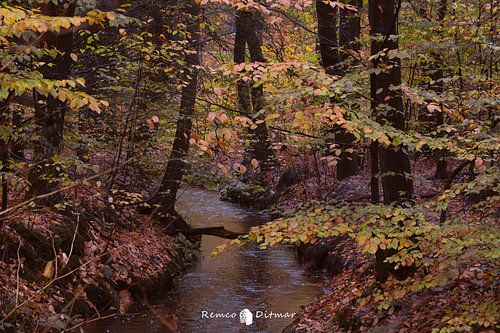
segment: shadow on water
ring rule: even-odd
[[[179,317],[179,331],[189,333],[207,332],[211,333],[240,332],[280,332],[293,318],[277,318],[273,314],[290,314],[298,312],[300,305],[307,304],[322,293],[322,278],[305,273],[298,264],[291,249],[279,247],[268,250],[261,250],[255,245],[239,249],[230,249],[214,259],[209,257],[212,250],[225,240],[211,236],[203,236],[201,252],[202,258],[182,278],[174,290],[161,292],[151,302],[158,312],[163,314],[174,313]],[[266,216],[220,200],[217,193],[197,188],[187,188],[178,201],[177,209],[193,227],[225,226],[230,231],[243,232],[266,221]],[[133,316],[117,317],[93,323],[85,328],[86,333],[140,333],[159,333],[168,332],[162,325],[146,308],[142,313]],[[244,309],[249,309],[253,315],[253,324],[248,326],[240,323],[239,312]],[[212,313],[234,314],[235,318],[202,318],[204,313],[208,316]]]

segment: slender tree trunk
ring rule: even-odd
[[[35,101],[35,117],[37,125],[41,128],[39,142],[35,148],[34,157],[37,163],[30,171],[28,178],[31,183],[30,193],[28,195],[35,196],[53,191],[57,184],[57,180],[60,172],[54,167],[52,158],[61,153],[63,142],[63,136],[64,120],[67,107],[65,103],[61,101],[49,94],[47,97],[34,93]],[[52,63],[52,66],[47,65],[42,67],[41,71],[45,78],[61,80],[68,78],[72,62],[70,55],[73,42],[73,34],[71,30],[63,30],[59,33],[51,32],[46,34],[43,41],[51,48],[57,49],[60,53],[55,59],[47,58],[47,63]],[[57,5],[50,3],[43,5],[41,10],[42,14],[50,16],[73,16],[75,11],[75,2],[70,2],[65,6],[61,3]],[[42,203],[49,204],[61,198],[51,197],[49,201],[45,201]]]
[[[1,207],[1,211],[5,210],[8,206],[8,187],[6,173],[10,171],[8,167],[10,156],[11,144],[10,146],[11,139],[0,138],[0,160],[1,184],[2,198]],[[6,127],[2,130],[7,130],[7,125],[9,122],[9,108],[10,104],[11,94],[5,99],[0,101],[0,127]]]
[[[433,71],[430,76],[432,82],[429,87],[438,94],[441,94],[443,91],[443,84],[442,79],[444,78],[443,61],[441,55],[437,53],[432,53],[432,66],[431,70]],[[448,166],[445,158],[441,156],[437,157],[436,165],[435,178],[438,179],[447,179],[449,176]],[[440,6],[438,10],[438,22],[442,25],[445,18],[447,5],[447,0],[440,0]],[[435,116],[436,128],[444,124],[444,116],[443,112],[437,112]]]
[[[340,46],[340,58],[343,63],[343,72],[345,73],[348,69],[348,61],[355,58],[351,57],[347,51],[348,50],[359,51],[360,46],[357,40],[360,35],[360,11],[362,7],[362,1],[358,0],[352,0],[348,3],[357,7],[358,12],[344,9],[340,10],[339,44]],[[355,136],[352,134],[345,131],[345,129],[340,128],[335,133],[335,140],[340,144],[340,148],[342,149],[337,166],[337,179],[342,180],[355,175],[356,175],[360,172],[356,154],[352,151],[345,151],[353,148],[355,140]]]
[[[337,35],[337,23],[338,13],[337,8],[325,3],[321,0],[317,0],[316,4],[319,40],[319,49],[321,57],[321,63],[327,73],[334,75],[340,75],[346,72],[340,68],[341,60],[347,60],[349,56],[344,50],[354,48],[359,48],[355,41],[359,34],[360,29],[359,24],[359,13],[355,13],[351,11],[341,10],[339,38]],[[345,150],[352,149],[354,144],[355,138],[351,133],[347,133],[344,129],[338,126],[335,126],[327,132],[335,137],[335,143],[340,146],[341,152],[337,166],[337,179],[341,180],[360,173],[355,153]],[[327,145],[330,146],[332,140],[327,140]],[[332,103],[338,102],[333,98]],[[350,1],[354,3],[358,1]]]
[[[340,57],[342,61],[346,61],[351,57],[355,62],[357,58],[352,58],[346,50],[352,50],[358,52],[360,49],[360,45],[358,40],[356,40],[360,37],[361,23],[361,17],[360,13],[362,8],[363,3],[362,0],[351,0],[347,3],[356,7],[358,11],[354,11],[345,9],[340,10],[340,20],[339,39],[339,43],[341,48],[340,53]]]
[[[371,190],[371,200],[373,203],[377,203],[380,201],[379,178],[379,146],[377,141],[371,143],[370,148],[371,170],[371,180],[370,184]]]
[[[263,63],[266,61],[262,49],[262,32],[264,25],[264,19],[261,13],[257,11],[238,11],[236,14],[236,31],[235,38],[234,61],[237,65],[246,62],[246,46],[248,46],[251,62],[258,62]],[[256,128],[250,130],[251,143],[247,150],[244,163],[248,163],[252,159],[256,159],[260,164],[263,171],[267,170],[273,162],[274,154],[269,136],[267,125],[264,123],[257,124]],[[255,122],[264,118],[259,113],[264,106],[263,89],[263,83],[255,88],[252,80],[247,81],[239,80],[237,85],[240,110],[247,115]]]
[[[376,114],[379,122],[388,124],[398,129],[405,130],[405,118],[400,86],[402,82],[399,58],[389,59],[386,51],[373,60],[374,68],[385,68],[379,73],[373,73],[370,78],[371,88],[371,95],[373,102],[372,109]],[[411,178],[411,170],[409,158],[403,146],[384,148],[382,152],[383,157],[381,162],[382,182],[385,203],[401,202],[411,200],[413,193],[413,186]],[[397,31],[397,7],[393,0],[369,0],[369,16],[372,36],[371,49],[372,56],[384,49],[391,50],[398,50]]]
[[[185,77],[186,83],[182,91],[180,110],[174,141],[165,173],[159,189],[153,200],[159,207],[158,214],[167,217],[166,221],[170,223],[172,228],[189,228],[189,226],[175,210],[175,203],[180,184],[188,166],[185,161],[188,153],[192,127],[192,119],[195,107],[198,82],[200,59],[200,47],[198,43],[200,36],[200,24],[199,20],[200,12],[200,7],[193,2],[188,5],[186,11],[189,16],[189,20],[187,28],[190,38],[190,44],[188,48],[191,53],[186,54],[185,60],[187,68]]]

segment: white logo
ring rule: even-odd
[[[252,325],[253,321],[253,315],[251,311],[248,309],[246,308],[240,311],[240,323],[247,325],[247,326]]]

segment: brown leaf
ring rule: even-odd
[[[119,313],[123,315],[124,314],[129,313],[133,306],[134,302],[134,301],[131,294],[128,290],[124,289],[126,290],[121,290],[119,293],[120,300],[119,305]]]

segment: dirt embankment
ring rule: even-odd
[[[100,194],[90,198],[72,201],[71,205],[58,212],[44,208],[23,208],[4,220],[0,235],[0,332],[51,332],[76,327],[84,321],[102,317],[103,313],[132,311],[133,305],[141,302],[151,291],[171,287],[174,281],[198,255],[199,242],[187,240],[184,236],[168,236],[159,222],[136,213],[134,208],[114,206]]]

